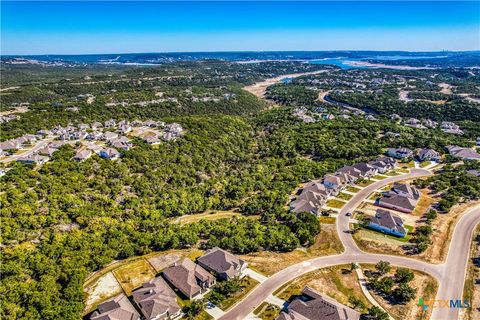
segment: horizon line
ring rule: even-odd
[[[221,50],[203,51],[162,51],[140,52],[113,52],[91,53],[46,53],[24,54],[4,54],[0,53],[0,58],[12,56],[67,56],[90,55],[103,55],[124,54],[122,55],[131,54],[169,54],[192,53],[273,53],[290,52],[294,53],[303,52],[307,52],[311,53],[318,52],[386,52],[384,53],[393,52],[420,53],[440,53],[444,52],[459,53],[480,53],[480,49],[466,50],[451,50],[447,49],[437,50],[399,50],[392,49],[388,50],[360,49],[332,49],[330,50],[229,50],[225,51]]]

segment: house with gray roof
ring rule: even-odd
[[[177,296],[174,292],[162,277],[158,277],[145,283],[138,289],[133,292],[132,295],[133,300],[140,310],[145,320],[155,320],[172,319],[181,316],[181,309],[177,302]]]
[[[29,154],[31,155],[24,156],[17,159],[17,163],[18,162],[26,164],[32,164],[36,165],[37,164],[43,164],[47,162],[50,158],[46,156],[42,156],[37,154]]]
[[[417,158],[421,161],[433,161],[438,162],[440,159],[440,154],[434,150],[432,149],[425,148],[423,149],[422,149],[417,152]]]
[[[94,312],[90,315],[90,320],[140,320],[140,315],[124,294],[121,294],[104,302],[100,304]]]
[[[379,170],[369,164],[362,162],[360,163],[359,163],[352,165],[352,167],[360,171],[361,176],[364,177],[371,177],[377,174]]]
[[[480,154],[479,154],[472,148],[468,148],[451,145],[446,147],[449,153],[450,154],[455,157],[460,158],[463,160],[480,160]]]
[[[409,184],[395,183],[392,189],[388,192],[381,198],[377,201],[377,205],[386,208],[406,213],[411,213],[415,208],[417,204],[420,197],[418,190]]]
[[[320,215],[320,208],[326,204],[327,196],[310,190],[304,190],[295,200],[290,203],[290,210],[296,213],[306,212],[311,213],[315,215]]]
[[[182,293],[190,299],[208,290],[211,286],[215,284],[215,277],[207,271],[200,265],[196,264],[188,258],[184,258],[181,262],[177,262],[163,271],[163,277]]]
[[[120,153],[115,149],[113,148],[102,148],[98,153],[100,157],[107,159],[112,160],[118,159],[120,157]]]
[[[299,296],[295,297],[285,310],[287,311],[282,311],[280,315],[275,320],[360,320],[360,313],[326,296],[322,295],[316,291],[308,287],[305,287]]]
[[[391,157],[399,159],[403,159],[408,158],[413,156],[413,151],[407,148],[391,148],[387,150],[387,155],[391,156]]]
[[[403,225],[403,220],[399,216],[392,213],[386,210],[381,209],[377,209],[374,217],[371,217],[369,222],[368,227],[386,234],[390,234],[399,237],[406,237],[407,231]]]
[[[205,268],[205,269],[214,273],[218,277],[223,280],[227,280],[241,276],[243,271],[247,268],[247,262],[228,252],[218,247],[214,247],[214,248],[207,250],[205,254],[197,259],[198,264]]]

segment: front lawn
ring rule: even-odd
[[[378,175],[373,176],[372,178],[374,179],[381,180],[387,178],[387,176],[378,174]]]
[[[346,203],[342,201],[335,199],[331,199],[327,201],[327,206],[333,208],[341,209]]]
[[[359,183],[356,184],[362,187],[365,187],[375,182],[374,180],[365,180]]]
[[[280,313],[280,308],[274,305],[270,304],[264,301],[261,305],[254,310],[254,314],[258,316],[260,319],[265,320],[274,320]]]
[[[341,192],[336,196],[336,197],[343,200],[347,200],[347,201],[351,199],[354,196],[349,194],[348,194]]]
[[[354,193],[355,193],[361,190],[360,188],[352,186],[348,186],[346,189],[346,191],[348,191]]]
[[[421,162],[419,166],[421,167],[419,168],[423,168],[426,167],[432,163],[429,161],[424,161],[422,162]]]
[[[206,296],[206,298],[223,310],[227,310],[234,304],[239,301],[253,289],[259,282],[253,279],[248,276],[246,276],[241,279],[233,279],[228,281],[224,281],[218,282]]]

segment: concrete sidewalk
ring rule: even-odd
[[[251,278],[261,283],[267,280],[269,278],[249,268],[248,268],[243,271],[242,275],[247,275]]]

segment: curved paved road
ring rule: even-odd
[[[243,319],[249,314],[271,294],[284,284],[304,274],[318,269],[341,264],[346,264],[354,262],[361,263],[376,263],[381,260],[387,261],[394,265],[426,272],[436,278],[440,284],[436,299],[460,299],[462,295],[468,257],[473,230],[480,221],[480,205],[469,210],[457,223],[450,246],[447,262],[437,265],[406,257],[367,253],[360,250],[349,232],[349,217],[344,216],[346,212],[354,210],[371,192],[388,184],[396,181],[430,175],[429,171],[422,169],[412,169],[410,174],[391,177],[374,183],[361,190],[345,205],[337,219],[337,232],[346,250],[341,254],[316,258],[290,266],[269,277],[266,281],[260,284],[241,301],[221,317],[222,320],[233,319]],[[431,320],[449,320],[458,319],[459,309],[438,308],[433,310]]]

